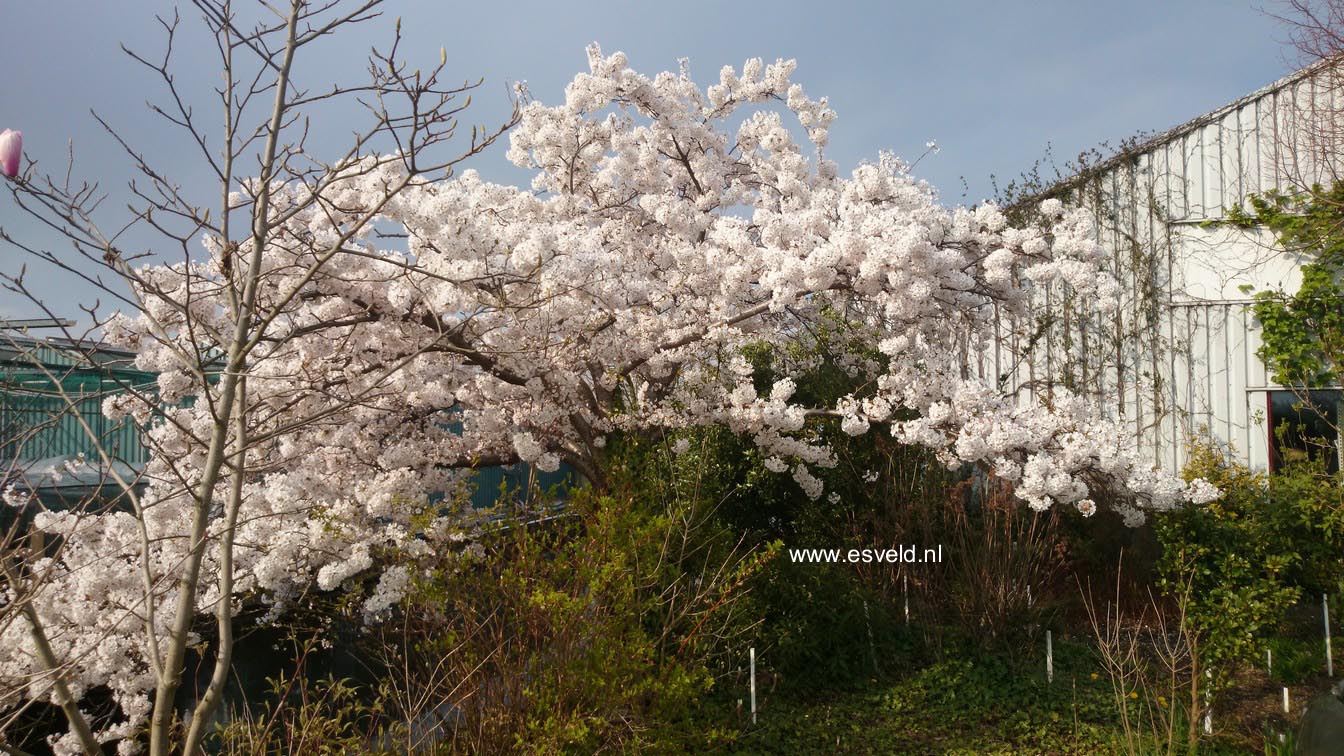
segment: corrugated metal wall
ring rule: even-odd
[[[77,350],[44,344],[32,339],[0,339],[0,461],[71,457],[81,454],[96,460],[98,445],[115,458],[136,468],[149,459],[141,440],[140,430],[132,421],[110,421],[101,411],[102,400],[129,385],[152,394],[155,390],[155,375],[129,369],[131,357],[128,353],[85,345]],[[525,495],[531,482],[545,492],[557,485],[572,483],[576,476],[567,466],[554,473],[541,473],[524,464],[507,467],[484,468],[473,474],[470,502],[475,507],[490,507],[499,501],[502,491],[512,498]],[[84,424],[92,430],[98,441],[91,438]]]
[[[474,473],[472,480],[473,490],[470,499],[471,505],[476,508],[489,508],[500,502],[504,496],[510,499],[529,498],[529,486],[534,483],[541,492],[549,492],[553,487],[572,485],[578,477],[567,465],[552,473],[541,472],[524,463],[510,466],[483,468]]]
[[[10,335],[0,338],[0,460],[24,459],[28,460],[83,454],[94,460],[99,444],[115,458],[136,467],[147,459],[138,428],[129,421],[111,421],[100,412],[103,399],[130,386],[153,389],[154,376],[131,368],[131,354],[117,350]]]
[[[110,420],[101,413],[101,402],[109,393],[70,393],[70,402],[61,396],[48,391],[6,389],[0,385],[0,459],[40,459],[48,457],[84,455],[90,459],[98,459],[96,450],[99,445],[113,458],[135,466],[147,461],[147,454],[140,441],[139,430],[131,422]],[[90,438],[84,424],[96,434],[97,442]]]
[[[1300,128],[1306,119],[1303,103],[1322,104],[1313,114],[1339,112],[1318,70],[1299,73],[1223,109],[1145,143],[1068,182],[1056,196],[1093,211],[1098,237],[1109,254],[1109,267],[1125,291],[1118,313],[1099,318],[1074,302],[1069,292],[1050,289],[1035,296],[1031,322],[1004,323],[1001,337],[982,361],[1005,385],[1035,397],[1060,385],[1090,396],[1104,415],[1127,418],[1156,465],[1178,470],[1184,463],[1187,443],[1194,438],[1213,439],[1256,468],[1267,466],[1266,391],[1276,389],[1256,355],[1260,340],[1243,285],[1259,290],[1297,287],[1296,264],[1274,248],[1271,235],[1262,230],[1244,231],[1209,223],[1226,218],[1228,208],[1244,205],[1249,195],[1310,180],[1331,181],[1332,167]]]

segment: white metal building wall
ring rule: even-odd
[[[1224,108],[1161,135],[1046,193],[1093,210],[1099,239],[1110,255],[1111,268],[1125,292],[1119,312],[1100,318],[1070,300],[1068,292],[1045,290],[1036,297],[1033,323],[1004,326],[1007,333],[982,360],[981,368],[1033,397],[1062,384],[1091,397],[1104,414],[1131,420],[1144,450],[1161,467],[1180,469],[1188,442],[1198,438],[1223,444],[1256,469],[1268,464],[1267,391],[1278,389],[1256,355],[1260,335],[1242,287],[1296,289],[1298,264],[1274,249],[1270,233],[1210,225],[1252,195],[1291,184],[1303,176],[1326,176],[1298,135],[1303,103],[1324,98],[1319,66],[1301,71]],[[1029,348],[1020,334],[1035,330],[1039,335]]]

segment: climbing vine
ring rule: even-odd
[[[1344,268],[1344,183],[1337,183],[1327,189],[1318,184],[1304,189],[1270,192],[1250,198],[1250,210],[1232,209],[1228,222],[1242,228],[1262,227],[1271,230],[1283,252],[1300,258],[1301,283],[1295,292],[1278,289],[1255,291],[1245,286],[1243,290],[1253,295],[1252,311],[1262,327],[1262,344],[1256,352],[1279,383],[1292,386],[1338,385],[1344,377],[1344,288],[1340,281]]]

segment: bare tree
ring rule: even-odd
[[[177,78],[173,51],[181,36],[179,14],[159,19],[168,43],[160,56],[125,50],[160,82],[165,96],[150,109],[188,136],[217,187],[213,200],[205,201],[176,184],[150,151],[124,136],[109,119],[94,115],[131,161],[139,176],[129,184],[129,216],[107,224],[101,207],[109,195],[96,184],[72,180],[70,167],[54,176],[33,161],[7,187],[15,203],[69,243],[64,249],[48,249],[0,231],[0,240],[61,271],[89,282],[117,307],[151,318],[154,338],[172,346],[176,364],[157,367],[186,376],[209,424],[187,427],[171,411],[160,418],[202,452],[199,461],[162,447],[152,432],[143,436],[162,464],[154,474],[173,480],[191,504],[184,532],[165,534],[147,524],[154,516],[133,481],[113,475],[140,527],[143,597],[123,611],[142,620],[155,689],[149,732],[151,753],[198,752],[225,687],[232,662],[236,533],[247,480],[259,471],[249,452],[262,438],[270,410],[249,398],[249,368],[260,349],[271,349],[272,327],[289,303],[305,295],[304,285],[356,240],[375,233],[377,210],[409,186],[451,175],[456,165],[492,144],[519,117],[517,103],[495,128],[472,127],[469,137],[459,136],[459,120],[480,82],[446,83],[446,55],[429,69],[411,66],[400,58],[400,21],[385,51],[371,52],[366,83],[318,87],[299,65],[314,44],[344,30],[380,18],[379,0],[294,1],[237,8],[230,0],[193,0],[191,6],[215,42],[223,83],[214,91],[215,115],[204,116]],[[176,730],[174,703],[184,679],[184,661],[205,593],[211,596],[217,634],[213,672],[183,731]],[[334,161],[317,160],[308,149],[317,110],[361,105],[369,117]],[[399,180],[381,186],[382,204],[352,216],[341,207],[340,187],[389,165],[399,166]],[[96,733],[69,695],[65,667],[74,661],[52,655],[43,661],[84,750],[97,751]],[[150,254],[131,251],[124,241],[136,234],[153,234],[157,260],[179,258],[182,280],[147,277],[137,265]],[[329,217],[336,234],[301,238],[280,232],[291,217],[310,211]],[[264,248],[285,245],[297,261],[282,283],[261,265]],[[171,568],[150,564],[155,540],[174,537],[185,544]],[[172,403],[157,390],[126,386],[125,393],[143,406]],[[202,241],[220,251],[217,272],[196,273]],[[222,287],[227,313],[200,304],[204,286]],[[45,632],[37,614],[28,608],[21,614],[35,635]],[[109,313],[92,306],[87,313],[98,327],[110,325]],[[259,289],[280,284],[288,288],[259,305]],[[109,471],[116,455],[91,438]],[[28,293],[20,274],[7,280],[11,291]],[[353,393],[338,402],[348,407],[365,399]],[[322,416],[308,416],[299,422],[318,424]],[[165,625],[155,621],[162,611],[171,618]],[[214,574],[217,586],[202,582]]]
[[[1342,178],[1339,155],[1344,144],[1344,55],[1344,3],[1339,0],[1279,0],[1280,12],[1269,14],[1284,24],[1288,31],[1288,41],[1295,54],[1294,63],[1308,73],[1280,97],[1279,122],[1274,130],[1274,166],[1285,190],[1308,190],[1317,185],[1331,185]]]

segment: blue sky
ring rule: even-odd
[[[313,87],[360,71],[369,46],[388,40],[395,16],[402,17],[406,58],[428,69],[445,47],[450,70],[462,78],[486,78],[469,120],[491,124],[507,109],[506,81],[524,80],[541,102],[557,102],[568,79],[586,66],[584,47],[595,40],[607,51],[624,50],[637,69],[653,74],[687,57],[697,81],[714,83],[719,67],[753,57],[798,59],[796,78],[812,96],[827,95],[838,114],[828,153],[845,170],[886,148],[914,160],[932,138],[942,151],[921,161],[915,172],[939,188],[946,203],[973,203],[992,194],[990,177],[1010,178],[1029,168],[1051,144],[1057,159],[1143,131],[1157,132],[1209,111],[1289,73],[1296,59],[1281,23],[1242,0],[1177,0],[985,2],[969,0],[862,2],[537,2],[455,3],[408,0],[387,2],[385,16],[320,49],[297,74]],[[0,103],[0,128],[22,129],[27,153],[51,169],[63,164],[68,140],[76,150],[75,176],[97,177],[109,195],[109,213],[125,205],[128,165],[88,112],[96,109],[187,185],[208,187],[186,144],[156,123],[143,104],[160,93],[152,76],[119,51],[120,42],[153,53],[163,38],[153,14],[171,13],[172,3],[51,0],[7,4],[0,70],[7,71]],[[178,51],[181,81],[202,91],[213,82],[214,50],[188,30]],[[29,279],[53,309],[78,317],[77,303],[92,296],[80,287],[58,286],[58,276],[30,264]],[[13,208],[11,198],[0,195],[0,226],[16,237],[55,242]],[[499,146],[472,162],[488,179],[520,181]],[[25,261],[14,248],[0,244],[0,272],[14,274]],[[34,309],[0,291],[0,316],[26,314]],[[183,27],[200,27],[194,10],[182,8]]]

